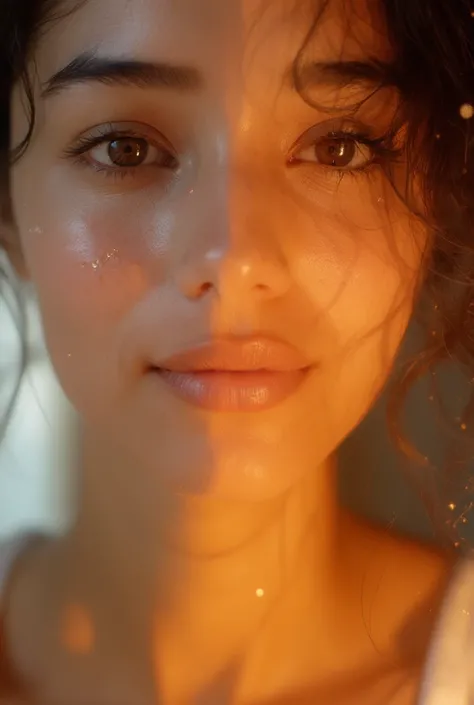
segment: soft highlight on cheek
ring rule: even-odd
[[[164,276],[165,258],[170,248],[171,235],[176,226],[176,215],[167,207],[157,207],[157,203],[150,198],[146,204],[142,198],[138,202],[124,198],[118,200],[114,198],[110,202],[106,200],[90,210],[82,219],[79,227],[75,228],[82,236],[76,240],[77,252],[85,260],[102,262],[109,252],[120,251],[120,260],[137,263],[153,269],[153,277],[158,281]]]
[[[115,249],[92,261],[80,263],[80,273],[77,278],[77,290],[82,292],[77,302],[80,308],[94,306],[96,311],[116,317],[130,309],[136,302],[140,300],[150,285],[149,279],[144,267],[135,262],[123,261],[119,250]]]
[[[163,277],[163,264],[162,259],[167,249],[167,224],[159,224],[156,228],[140,216],[140,209],[118,209],[111,212],[108,208],[104,208],[99,212],[94,212],[71,225],[66,237],[68,244],[68,264],[69,275],[74,283],[74,289],[79,295],[78,306],[93,305],[96,311],[117,315],[133,307],[145,294],[151,288],[159,284]]]
[[[93,322],[97,317],[116,317],[130,308],[139,300],[149,286],[149,278],[144,265],[128,257],[117,246],[102,247],[91,238],[89,228],[85,226],[80,229],[85,235],[79,240],[77,227],[68,233],[53,233],[44,227],[41,237],[36,231],[32,234],[28,233],[27,249],[32,263],[32,273],[34,281],[39,283],[38,295],[48,311],[50,306],[56,309],[55,300],[61,308],[65,299],[75,315]],[[58,235],[62,235],[64,239],[73,244],[60,251],[56,241]]]

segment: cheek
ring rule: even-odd
[[[311,392],[321,411],[321,444],[327,437],[336,446],[356,426],[369,410],[389,377],[397,353],[411,316],[426,238],[423,232],[406,216],[388,228],[371,226],[371,230],[344,227],[338,219],[327,220],[316,238],[308,239],[305,246],[299,248],[299,256],[294,258],[294,279],[312,310],[311,346],[321,355],[321,374]]]
[[[71,216],[71,211],[63,205],[52,209],[53,215],[40,208],[30,211],[19,218],[19,229],[30,274],[37,291],[47,344],[55,368],[66,392],[79,407],[91,403],[84,396],[92,378],[99,394],[105,399],[114,391],[104,386],[117,382],[109,370],[119,370],[119,359],[122,330],[138,304],[153,287],[159,286],[163,273],[159,250],[166,238],[166,218],[153,228],[154,237],[150,236],[144,222],[121,209],[117,214],[111,209],[101,213],[95,212]]]
[[[375,358],[382,348],[387,354],[385,368],[390,364],[403,336],[412,311],[416,287],[418,283],[426,240],[424,230],[407,214],[399,214],[387,224],[384,213],[372,218],[371,228],[361,228],[347,220],[337,217],[321,219],[316,236],[308,230],[307,224],[299,231],[309,233],[305,243],[301,242],[294,260],[293,277],[313,312],[316,345],[321,349],[321,338],[324,356],[331,360],[350,359],[358,345],[364,350],[368,363],[373,367]],[[378,358],[377,369],[382,364]]]
[[[174,223],[173,214],[164,207],[157,213],[154,197],[142,192],[129,197],[123,194],[104,194],[98,189],[93,192],[70,180],[63,172],[63,168],[49,168],[48,177],[39,185],[32,175],[31,162],[24,161],[14,170],[12,184],[16,217],[27,265],[41,298],[50,291],[54,294],[62,291],[77,292],[79,306],[93,299],[97,308],[120,309],[130,295],[151,273],[147,271],[153,253],[154,281],[160,281],[160,256],[166,253]]]
[[[137,203],[131,208],[115,197],[92,200],[78,208],[65,193],[61,201],[43,194],[43,203],[55,203],[49,210],[30,198],[28,210],[22,212],[17,220],[28,269],[37,289],[45,316],[61,313],[78,321],[87,314],[89,327],[95,319],[118,318],[141,297],[151,284],[160,285],[164,277],[164,261],[169,248],[170,234],[174,226],[174,219],[171,212],[146,210]]]
[[[79,321],[86,315],[90,324],[95,319],[115,318],[147,287],[147,275],[142,259],[129,249],[120,245],[125,239],[125,228],[116,229],[116,239],[110,238],[97,219],[85,218],[72,221],[64,225],[43,219],[40,224],[22,231],[22,243],[30,275],[35,284],[45,317],[66,317],[70,325],[72,320]]]

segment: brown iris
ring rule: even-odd
[[[108,155],[111,161],[115,166],[124,167],[137,167],[143,164],[148,155],[149,150],[149,146],[146,140],[134,137],[120,137],[110,142],[108,150]]]
[[[350,165],[357,153],[357,146],[355,140],[346,138],[335,137],[333,138],[329,137],[321,140],[315,146],[315,150],[318,163],[326,166],[342,168],[346,168]]]

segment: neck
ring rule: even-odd
[[[238,680],[237,672],[269,623],[280,620],[286,611],[309,603],[328,604],[328,596],[336,594],[337,573],[334,560],[340,518],[337,507],[335,473],[331,462],[317,468],[283,496],[256,503],[237,503],[205,497],[182,497],[159,488],[146,505],[135,503],[130,488],[130,466],[107,457],[105,451],[94,443],[85,443],[81,510],[72,533],[62,542],[56,561],[59,589],[54,600],[61,605],[63,645],[72,652],[94,651],[99,643],[116,672],[118,663],[139,669],[149,664],[148,680],[160,683],[160,702],[188,702],[221,674],[226,674],[228,687],[235,687],[229,672]],[[104,467],[114,468],[114,493],[110,493],[111,477]],[[97,477],[103,475],[103,493],[98,490]]]

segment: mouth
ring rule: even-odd
[[[225,412],[263,411],[278,405],[293,395],[304,381],[310,370],[310,365],[295,349],[283,343],[259,339],[243,341],[217,341],[177,355],[150,369],[164,386],[182,401],[205,410]]]

